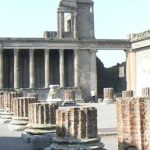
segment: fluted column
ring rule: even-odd
[[[74,18],[74,39],[77,39],[77,12],[76,12],[73,14]]]
[[[19,88],[19,59],[18,55],[19,53],[19,49],[14,49],[14,88]]]
[[[48,88],[49,86],[49,49],[45,49],[45,88]]]
[[[29,60],[30,64],[29,62],[30,66],[29,65],[30,69],[30,77],[29,75],[30,80],[29,78],[30,84],[30,88],[34,88],[35,86],[35,80],[34,67],[34,49],[30,49],[29,52]]]
[[[0,89],[3,88],[3,50],[4,49],[0,48]]]
[[[78,70],[79,65],[78,67],[79,63],[78,50],[74,50],[74,86],[77,87],[79,86],[79,68]]]
[[[41,134],[39,135],[46,134],[51,132],[55,132],[56,128],[56,109],[58,109],[58,104],[42,103],[33,103],[29,105],[29,121],[28,128],[24,131],[30,134],[34,134],[36,135]]]
[[[88,149],[93,150],[103,150],[104,145],[101,143],[97,133],[97,112],[96,108],[92,107],[73,107],[63,108],[63,107],[56,110],[56,137],[51,145],[50,149],[56,150],[61,149],[61,148],[70,150],[72,148],[75,150],[81,149],[81,147],[86,150]]]
[[[59,62],[60,76],[60,87],[64,87],[64,50],[60,49],[62,50],[59,50]]]

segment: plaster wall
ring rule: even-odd
[[[148,47],[143,49],[142,49],[136,52],[136,96],[142,96],[142,88],[146,87],[150,87],[150,47]]]

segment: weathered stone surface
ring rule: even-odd
[[[114,92],[113,88],[105,88],[103,89],[104,97],[103,102],[108,103],[114,102]]]
[[[4,96],[2,95],[0,95],[0,112],[3,111],[4,111]]]
[[[28,120],[29,115],[28,108],[30,103],[34,103],[37,102],[37,98],[35,97],[16,97],[18,98],[14,98],[13,101],[14,115],[11,122],[9,123],[8,128],[12,131],[20,131],[25,129],[29,119]]]
[[[150,87],[146,87],[142,89],[142,96],[145,97],[150,97]]]
[[[51,149],[56,150],[60,149],[65,150],[77,150],[83,148],[81,149],[90,150],[99,150],[103,149],[103,145],[104,146],[100,141],[97,134],[97,110],[93,107],[71,107],[73,108],[65,107],[67,108],[61,107],[63,108],[59,108],[56,112],[56,127],[57,125],[56,132],[57,136],[58,137],[54,138],[54,142],[50,147]]]
[[[129,90],[127,91],[122,91],[122,97],[124,98],[129,97],[133,97],[133,90]]]
[[[149,137],[150,129],[149,127],[150,123],[149,117],[150,111],[150,98],[138,97],[136,98],[120,98],[117,102],[117,108],[118,126],[118,134],[119,150],[124,150],[125,148],[139,150],[146,150],[150,149],[150,141]]]
[[[58,107],[58,105],[57,104],[41,103],[34,103],[29,105],[29,123],[27,127],[28,127],[25,131],[26,133],[38,135],[46,134],[52,132],[56,132],[56,110]]]

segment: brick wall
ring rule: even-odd
[[[150,105],[150,97],[145,98],[143,97],[139,97],[135,98],[120,98],[117,102],[117,108],[118,128],[118,138],[119,146],[118,144],[119,150],[133,149],[131,150],[149,150],[150,148]]]

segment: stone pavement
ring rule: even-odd
[[[0,126],[0,150],[30,150],[30,145],[23,142],[23,140],[21,138],[21,132],[13,132],[8,130],[7,125],[8,124],[3,124],[1,125]]]

